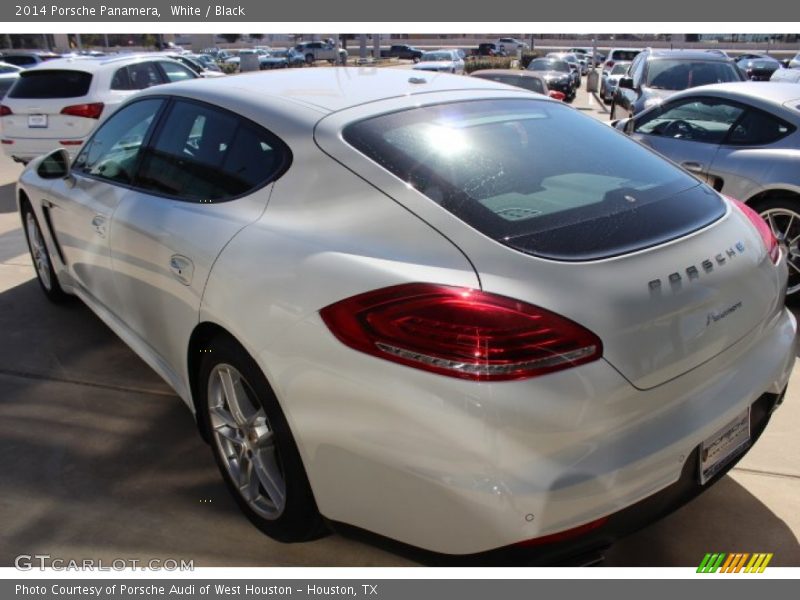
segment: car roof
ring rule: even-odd
[[[438,73],[430,73],[397,69],[364,69],[352,67],[332,67],[326,68],[281,70],[277,72],[256,72],[241,74],[231,78],[197,79],[169,84],[168,92],[179,95],[184,94],[201,99],[205,89],[216,98],[227,96],[233,99],[238,97],[261,98],[301,104],[327,112],[333,112],[368,103],[395,97],[420,95],[448,91],[491,90],[507,90],[506,86],[485,79]],[[167,89],[156,87],[148,89],[154,94],[164,93]]]
[[[797,83],[789,82],[767,82],[745,81],[714,84],[702,86],[679,92],[670,98],[671,100],[690,95],[702,95],[707,94],[745,101],[753,101],[757,104],[773,104],[776,108],[789,102],[800,99],[800,87]]]
[[[176,62],[164,54],[156,53],[136,53],[134,54],[129,54],[99,57],[85,56],[78,56],[59,59],[53,59],[36,65],[28,70],[27,72],[45,70],[78,70],[92,73],[101,71],[108,68],[113,68],[127,64],[131,64],[143,61],[156,59]]]
[[[650,58],[655,59],[679,59],[703,61],[729,62],[730,58],[718,53],[705,50],[680,50],[658,49],[654,49],[650,51]]]

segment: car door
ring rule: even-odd
[[[718,183],[718,189],[735,198],[748,199],[763,186],[763,182],[776,174],[776,164],[770,150],[784,152],[792,150],[790,143],[782,144],[781,140],[794,131],[794,126],[775,115],[747,105],[745,112],[730,130],[716,154],[709,168],[709,176],[714,178]]]
[[[125,300],[122,310],[123,321],[170,367],[162,371],[180,373],[186,362],[186,344],[197,322],[203,290],[212,265],[222,249],[237,232],[260,217],[266,206],[274,177],[288,166],[291,154],[282,142],[261,127],[231,112],[194,100],[172,99],[143,155],[132,192],[118,205],[111,227],[110,245],[117,294]]]
[[[47,214],[53,226],[55,240],[75,283],[86,296],[113,312],[119,303],[112,275],[108,242],[111,219],[120,202],[128,194],[134,168],[142,146],[163,103],[161,99],[147,99],[130,104],[107,119],[94,134],[73,163],[70,178],[56,180],[50,190],[50,201],[46,204]]]
[[[704,181],[714,184],[714,179],[709,177],[709,169],[722,142],[732,127],[742,115],[745,110],[740,105],[716,98],[700,96],[690,96],[644,112],[633,120],[633,129],[631,136],[677,163]]]

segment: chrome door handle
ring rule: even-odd
[[[190,285],[192,280],[194,267],[193,262],[187,257],[180,255],[174,255],[170,257],[169,268],[174,277],[184,285]]]
[[[692,161],[689,161],[681,163],[682,167],[691,172],[696,173],[703,173],[704,169],[703,165],[697,162]]]

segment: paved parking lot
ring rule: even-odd
[[[64,558],[139,558],[192,558],[197,566],[364,566],[417,564],[383,547],[338,535],[302,545],[281,545],[260,534],[239,512],[224,487],[210,453],[197,434],[187,409],[162,381],[78,301],[59,308],[48,303],[38,289],[16,212],[13,183],[21,168],[2,155],[0,162],[0,385],[0,482],[0,566],[10,566],[16,555],[41,553]],[[773,565],[800,566],[798,497],[800,489],[800,373],[795,373],[786,401],[758,445],[742,463],[709,492],[666,519],[622,541],[607,553],[606,566],[692,566],[708,551],[774,552]],[[572,105],[598,118],[607,119],[607,107],[583,91]]]

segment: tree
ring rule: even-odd
[[[240,34],[221,34],[220,38],[221,37],[227,42],[232,44],[236,42],[240,39]]]
[[[259,34],[261,33],[257,34],[249,34],[250,38],[256,40],[260,41],[261,40],[264,38],[264,34]]]

